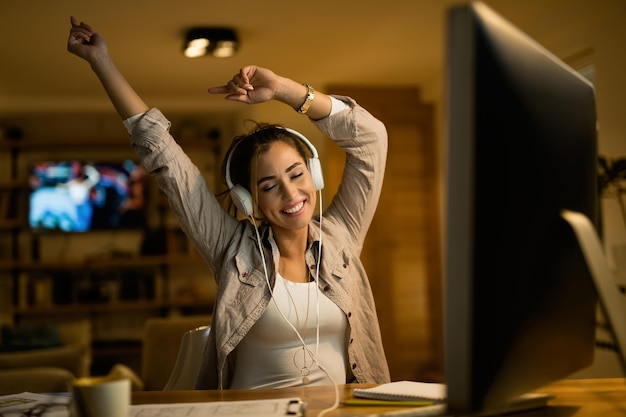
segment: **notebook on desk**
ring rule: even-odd
[[[429,404],[425,403],[423,407],[412,408],[380,414],[380,416],[403,416],[407,417],[420,416],[444,416],[448,415],[445,405],[447,390],[446,384],[409,381],[397,381],[363,389],[358,388],[353,391],[353,397],[376,400],[395,401],[400,404],[413,401],[433,401]],[[545,394],[529,393],[516,398],[505,404],[497,406],[485,411],[472,414],[472,417],[483,417],[503,415],[509,413],[546,407],[552,396]]]
[[[359,398],[393,401],[444,401],[446,397],[446,384],[409,381],[397,381],[379,385],[375,387],[362,389],[358,388],[353,390],[353,396]]]

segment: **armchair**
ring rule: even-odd
[[[197,372],[209,332],[212,315],[195,315],[182,317],[164,318],[148,318],[144,324],[141,369],[140,376],[124,364],[114,365],[109,376],[117,377],[130,378],[133,391],[144,390],[170,390],[193,389],[193,383],[188,382],[193,379],[195,383],[194,367]]]
[[[51,392],[66,391],[73,378],[77,377],[88,376],[92,360],[91,341],[91,323],[87,318],[56,323],[56,327],[61,344],[60,346],[16,351],[0,352],[0,395],[29,391],[34,392]]]

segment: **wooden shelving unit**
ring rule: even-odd
[[[149,220],[144,240],[151,243],[154,237],[159,244],[157,249],[132,246],[141,238],[141,230],[130,239],[134,243],[119,245],[122,233],[104,237],[109,243],[98,242],[98,233],[56,235],[39,235],[30,229],[27,209],[30,189],[28,167],[34,162],[45,160],[137,160],[118,116],[114,113],[97,113],[81,112],[77,114],[52,114],[4,115],[3,125],[19,126],[23,133],[19,138],[0,139],[0,325],[89,318],[92,325],[94,375],[105,374],[112,363],[125,363],[135,369],[140,363],[142,323],[146,318],[211,313],[216,290],[210,271],[182,233],[164,197],[152,181],[149,198]],[[174,128],[173,135],[202,171],[209,184],[216,185],[219,174],[220,136],[232,137],[236,117],[231,114],[220,114],[208,119],[205,112],[192,113],[168,114]],[[133,295],[123,295],[122,289],[110,299],[94,301],[80,295],[76,289],[92,279],[119,283],[129,277],[153,282]],[[59,279],[65,287],[59,289]]]
[[[172,248],[164,254],[154,255],[95,256],[91,259],[66,259],[58,260],[42,259],[24,250],[24,241],[32,241],[31,247],[35,247],[37,240],[46,238],[29,230],[25,210],[28,182],[19,159],[31,153],[43,153],[53,159],[65,159],[66,152],[90,155],[105,149],[107,153],[119,154],[119,159],[132,158],[133,154],[126,138],[114,140],[77,141],[50,141],[32,140],[0,142],[0,157],[9,163],[0,174],[0,231],[2,238],[0,249],[0,284],[3,290],[10,289],[11,296],[3,297],[0,315],[12,318],[13,322],[34,318],[95,315],[113,313],[146,311],[156,315],[167,315],[170,310],[198,310],[204,313],[211,312],[213,301],[210,295],[202,294],[195,297],[188,294],[169,294],[167,289],[170,270],[176,267],[206,267],[203,261],[188,245],[181,231],[170,225],[165,225],[165,220],[159,220],[159,228],[166,229],[164,246],[182,243],[188,247],[182,251],[180,247]],[[74,298],[69,302],[56,302],[51,294],[43,303],[39,300],[33,300],[33,283],[38,280],[55,280],[57,276],[63,275],[68,288],[91,274],[112,275],[111,281],[120,280],[114,276],[136,271],[146,275],[152,275],[151,293],[134,299],[113,299],[94,302]],[[151,195],[152,215],[166,217],[168,208],[161,194]],[[198,142],[187,146],[207,152],[206,143]],[[51,284],[38,292],[52,292]],[[12,301],[5,306],[7,298]],[[207,267],[206,274],[210,274]]]
[[[143,310],[158,310],[174,308],[188,308],[209,309],[212,305],[214,300],[207,298],[174,298],[172,299],[160,299],[146,300],[124,301],[117,301],[98,303],[76,303],[69,305],[36,306],[24,308],[14,308],[14,315],[22,317],[30,317],[76,315],[88,315],[93,313],[114,312],[134,311]]]

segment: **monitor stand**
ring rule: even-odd
[[[626,374],[626,300],[620,292],[608,265],[600,240],[594,226],[584,214],[563,209],[561,216],[572,228],[577,238],[596,288],[602,310],[607,320],[609,329],[617,350],[624,374]]]
[[[572,229],[577,239],[596,289],[602,310],[608,323],[609,330],[615,344],[623,372],[626,374],[626,299],[620,292],[608,264],[599,238],[595,228],[586,215],[578,212],[563,210],[560,215]],[[525,411],[546,406],[550,396],[539,394],[527,394],[514,401],[499,408],[476,414],[477,417],[495,416],[520,411]]]
[[[560,215],[572,229],[577,239],[596,289],[602,310],[608,323],[609,330],[615,344],[623,372],[626,374],[626,299],[620,292],[608,264],[599,238],[594,226],[584,214],[578,212],[563,210]],[[515,400],[496,408],[463,416],[464,417],[482,417],[499,416],[513,412],[526,411],[547,406],[549,395],[531,393],[522,396]],[[446,416],[455,414],[441,413]]]

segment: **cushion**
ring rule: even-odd
[[[20,351],[61,346],[62,342],[55,326],[50,324],[42,324],[38,325],[29,325],[10,327],[12,326],[2,326],[2,344],[0,344],[0,352]]]
[[[64,369],[52,367],[34,367],[32,368],[25,368],[0,370],[0,395],[17,394],[24,392],[44,393],[63,392],[67,392],[74,377],[70,372]]]
[[[26,367],[37,367],[42,366],[62,368],[70,372],[75,376],[85,376],[89,371],[86,363],[84,359],[88,352],[89,347],[79,344],[64,345],[66,346],[45,348],[34,350],[8,352],[0,353],[0,369],[10,369]]]

